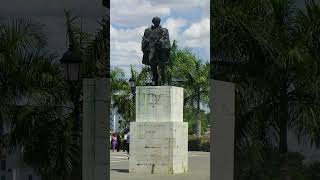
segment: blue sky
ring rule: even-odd
[[[111,51],[111,68],[118,67],[122,68],[127,72],[129,72],[129,67],[131,64],[137,67],[142,67],[141,58],[142,60],[141,43],[141,39],[143,35],[144,29],[151,26],[152,17],[159,16],[162,20],[161,25],[169,30],[171,44],[174,40],[178,40],[178,46],[182,48],[189,48],[200,58],[206,61],[209,61],[210,51],[210,28],[209,13],[210,4],[209,0],[111,0],[111,8],[110,12],[111,20]]]

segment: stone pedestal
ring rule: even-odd
[[[188,171],[188,124],[183,121],[183,88],[168,86],[144,86],[136,88],[136,122],[130,122],[130,148],[129,171],[131,173],[164,174],[182,173]]]

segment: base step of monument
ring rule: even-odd
[[[130,125],[131,132],[130,141],[130,148],[129,171],[131,173],[158,174],[171,174],[187,172],[188,170],[188,124],[185,122],[131,122]]]

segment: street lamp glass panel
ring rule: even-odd
[[[69,79],[71,81],[77,81],[79,80],[80,64],[76,63],[70,63],[69,65],[68,63],[68,67]]]
[[[80,67],[81,61],[82,63],[81,57],[78,53],[74,52],[69,48],[69,50],[65,52],[63,56],[60,61],[63,67],[65,81],[79,81],[80,79]]]
[[[130,87],[134,87],[134,83],[130,81]]]
[[[131,78],[130,77],[129,84],[130,82],[130,87],[133,88],[135,87],[135,80]]]
[[[64,63],[63,65],[64,77],[66,81],[77,81],[79,80],[80,64],[76,63]]]
[[[63,68],[64,78],[67,82],[69,79],[69,75],[68,70],[69,72],[68,68],[68,64],[62,64]]]

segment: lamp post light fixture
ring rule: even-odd
[[[71,100],[74,106],[75,124],[80,134],[80,155],[83,155],[82,154],[82,121],[80,115],[81,103],[80,99],[81,95],[79,90],[80,80],[81,82],[80,71],[80,66],[82,62],[81,55],[78,51],[76,51],[72,44],[70,44],[68,49],[63,55],[60,61],[63,67],[64,79],[69,85],[70,94],[71,96]],[[80,156],[80,163],[76,165],[73,168],[70,179],[75,180],[82,180],[82,167],[81,165],[82,161],[82,157]]]
[[[80,54],[76,52],[72,45],[70,45],[68,49],[63,55],[60,61],[63,66],[64,76],[65,80],[68,81],[79,81],[80,79],[80,65],[82,61]]]
[[[69,83],[70,92],[72,103],[73,101],[75,115],[76,120],[81,131],[80,107],[80,97],[81,95],[78,87],[81,80],[80,73],[80,66],[82,62],[81,55],[74,47],[72,44],[70,44],[68,50],[65,52],[60,60],[61,64],[62,64],[63,68],[64,77],[65,81]]]
[[[131,89],[132,95],[135,96],[135,91],[136,83],[134,79],[132,78],[130,78],[129,81]]]
[[[130,88],[131,86],[132,100],[132,104],[135,105],[135,95],[136,83],[134,79],[134,78],[131,77],[129,80]],[[134,113],[131,112],[132,116],[132,121],[135,121]]]

